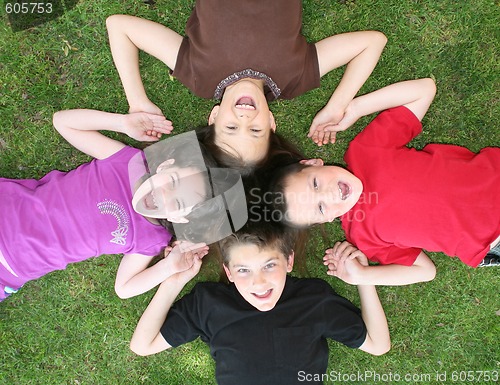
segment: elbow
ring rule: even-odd
[[[432,263],[425,267],[425,268],[422,275],[422,282],[428,282],[433,280],[436,276],[436,268],[434,264]]]
[[[127,290],[125,286],[121,285],[115,285],[115,292],[120,299],[127,299],[133,297],[134,295]]]
[[[59,111],[55,113],[54,113],[52,121],[54,127],[59,133],[61,128],[64,115],[64,111]]]
[[[434,79],[430,78],[423,78],[425,79],[421,79],[421,80],[423,84],[423,88],[425,91],[425,95],[430,98],[433,99],[435,96],[437,91],[437,87],[435,82]]]
[[[371,355],[379,356],[383,355],[389,352],[391,348],[391,343],[389,338],[388,340],[383,343],[382,343],[375,349],[371,353],[373,354]]]
[[[127,17],[126,15],[115,14],[115,15],[108,16],[106,19],[106,27],[108,31],[117,29],[122,25],[124,21]]]
[[[130,343],[130,350],[137,355],[142,356],[146,356],[151,355],[151,352],[148,351],[143,344],[137,342],[133,340]]]
[[[376,45],[381,47],[381,49],[383,49],[387,43],[388,39],[385,34],[379,31],[374,31],[374,34],[373,38]]]

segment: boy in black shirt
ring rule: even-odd
[[[328,347],[326,338],[331,338],[353,348],[358,348],[372,354],[381,355],[390,349],[390,340],[386,318],[374,286],[359,286],[362,312],[346,299],[336,294],[328,283],[320,279],[302,279],[286,276],[292,269],[294,260],[293,245],[295,230],[285,228],[281,224],[248,222],[241,230],[220,242],[224,265],[230,284],[212,282],[198,283],[189,294],[174,303],[175,299],[186,283],[197,274],[201,266],[201,259],[194,252],[185,254],[191,260],[189,269],[173,275],[163,282],[139,322],[131,341],[131,350],[140,355],[149,355],[186,343],[199,337],[210,346],[211,353],[216,362],[216,379],[219,384],[299,384],[300,373],[320,376],[326,372],[328,361]]]

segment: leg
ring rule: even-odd
[[[322,76],[334,69],[347,64],[345,72],[339,84],[327,104],[316,116],[311,126],[309,135],[318,144],[324,144],[334,141],[335,135],[330,139],[330,133],[323,131],[326,126],[337,124],[343,117],[345,109],[372,72],[387,41],[385,35],[376,31],[359,31],[332,36],[316,43],[320,74]]]
[[[175,68],[177,56],[183,37],[163,25],[148,20],[126,15],[112,15],[106,20],[111,50],[114,62],[120,76],[130,108],[130,112],[143,111],[162,115],[161,110],[149,101],[143,86],[139,69],[139,49],[157,58],[163,62],[171,69]]]

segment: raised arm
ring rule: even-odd
[[[344,118],[336,125],[332,125],[325,127],[325,131],[331,131],[333,142],[335,139],[335,132],[344,131],[352,125],[360,118],[367,115],[387,109],[399,106],[404,106],[411,110],[419,120],[422,120],[434,98],[436,91],[436,86],[434,81],[430,78],[405,81],[392,84],[370,93],[358,97],[352,100],[346,108]]]
[[[130,343],[130,347],[133,352],[139,355],[144,356],[154,354],[170,348],[171,346],[163,337],[160,331],[170,309],[175,300],[187,282],[188,282],[199,272],[202,262],[201,257],[192,252],[192,263],[189,269],[171,276],[161,283],[155,295],[141,317],[138,323]]]
[[[364,254],[349,242],[337,242],[333,248],[326,250],[323,260],[328,269],[327,274],[337,277],[347,283],[357,285],[389,285],[393,286],[410,284],[429,281],[435,278],[436,272],[435,266],[428,256],[423,252],[419,254],[413,265],[407,266],[394,264],[386,265],[362,265],[357,258],[362,257],[367,258]]]
[[[130,112],[142,111],[162,115],[161,110],[149,100],[143,85],[139,68],[139,50],[142,50],[164,62],[172,71],[175,67],[177,56],[182,40],[182,36],[162,25],[148,20],[126,15],[114,15],[107,18],[106,23],[112,56],[120,77],[130,108]]]
[[[385,46],[387,39],[383,33],[376,31],[358,31],[331,36],[315,44],[316,48],[321,76],[342,65],[347,64],[343,77],[324,108],[314,118],[310,128],[309,135],[317,145],[325,144],[330,141],[330,132],[324,130],[327,126],[335,125],[341,120],[347,107],[374,69]]]
[[[366,339],[359,349],[374,355],[381,355],[387,353],[391,348],[390,335],[386,317],[378,296],[375,286],[371,285],[359,285],[358,288],[361,304],[362,317],[367,329]]]
[[[204,244],[191,245],[186,249],[182,249],[180,243],[176,243],[171,247],[167,247],[164,252],[164,258],[153,265],[149,266],[153,258],[137,254],[125,254],[122,259],[118,269],[115,284],[115,291],[120,298],[129,298],[146,292],[158,285],[169,277],[177,273],[182,272],[191,268],[193,255],[195,252],[200,258],[208,253],[208,247]]]
[[[167,134],[171,132],[172,128],[171,124],[162,116],[145,113],[138,113],[125,115],[94,110],[80,109],[57,111],[53,117],[53,124],[57,131],[71,144],[79,150],[89,155],[98,159],[104,159],[112,155],[122,149],[125,145],[121,142],[110,138],[100,133],[99,130],[104,130],[124,133],[133,138],[140,141],[157,141],[162,134]]]

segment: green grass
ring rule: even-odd
[[[129,352],[128,344],[135,325],[153,292],[128,300],[119,300],[112,289],[119,256],[104,256],[69,267],[29,283],[17,294],[0,304],[0,384],[214,384],[214,365],[207,346],[199,341],[146,359]],[[385,33],[389,40],[378,66],[360,92],[365,93],[397,81],[431,76],[437,81],[438,93],[424,121],[424,131],[412,144],[418,148],[430,142],[459,144],[476,151],[483,147],[500,143],[499,114],[499,63],[500,11],[498,2],[491,0],[458,1],[454,0],[304,0],[304,34],[312,42],[337,33],[374,28]],[[127,105],[109,50],[105,28],[106,16],[116,13],[135,14],[163,23],[182,34],[193,1],[158,0],[153,8],[137,0],[92,0],[76,2],[67,0],[64,4],[71,9],[59,18],[33,28],[12,33],[4,7],[0,15],[0,176],[12,178],[40,177],[52,169],[68,170],[89,159],[63,141],[52,128],[51,117],[56,110],[78,107],[126,113]],[[498,269],[474,270],[441,254],[430,254],[439,269],[433,282],[405,287],[379,287],[379,293],[388,317],[393,346],[388,354],[378,358],[330,342],[331,357],[328,371],[347,384],[389,383],[390,377],[401,376],[399,383],[465,383],[452,377],[467,371],[492,371],[500,371],[498,279]],[[342,70],[335,70],[322,79],[322,87],[290,101],[278,101],[271,105],[281,132],[297,144],[309,155],[340,163],[347,144],[372,117],[363,118],[349,131],[339,135],[338,144],[317,149],[305,136],[312,118],[328,99],[342,75]],[[169,79],[166,66],[143,54],[142,69],[145,86],[151,98],[175,124],[178,133],[204,123],[214,101],[197,99],[177,81]],[[307,263],[310,275],[325,278],[340,293],[358,303],[356,289],[326,276],[320,261],[324,249],[343,237],[339,223],[326,225],[329,239],[326,244],[315,230],[312,234]],[[216,279],[214,263],[201,270],[198,280]],[[364,382],[347,376],[373,371],[381,378]],[[482,380],[475,383],[494,383]]]

